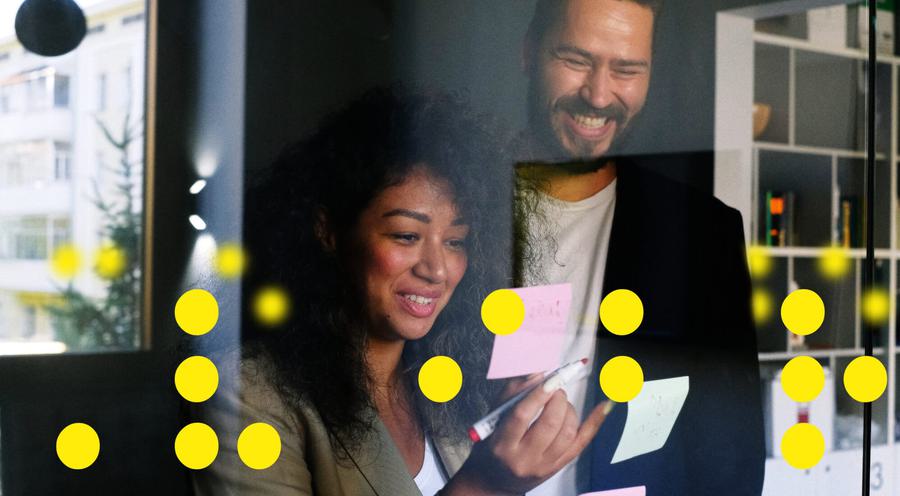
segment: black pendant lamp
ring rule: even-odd
[[[18,39],[27,50],[42,56],[58,56],[69,52],[75,49],[85,37],[87,25],[85,17],[80,7],[72,0],[26,0],[18,10],[15,20],[15,29]]]

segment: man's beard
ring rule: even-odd
[[[640,114],[626,120],[625,110],[620,107],[609,107],[605,109],[597,109],[588,105],[579,97],[565,97],[556,104],[552,110],[548,110],[536,79],[537,75],[531,75],[528,90],[528,134],[531,144],[532,161],[565,165],[566,170],[575,174],[594,172],[604,167],[612,157],[619,156],[627,149],[630,142],[634,122]],[[574,153],[564,147],[551,122],[551,111],[559,111],[583,114],[589,116],[604,117],[616,120],[616,134],[612,137],[608,150],[595,156],[590,153]]]

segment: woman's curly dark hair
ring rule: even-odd
[[[433,355],[448,355],[459,363],[464,373],[463,389],[455,399],[443,404],[431,403],[414,386],[416,407],[423,428],[432,436],[454,439],[465,437],[466,427],[486,412],[501,385],[484,380],[494,337],[480,323],[480,304],[489,291],[510,285],[513,169],[502,150],[507,140],[496,131],[492,119],[474,115],[455,94],[417,94],[396,87],[372,90],[348,107],[326,119],[313,135],[287,148],[247,196],[246,241],[254,263],[245,288],[250,294],[265,284],[284,286],[292,300],[291,318],[277,330],[262,330],[248,318],[243,324],[247,354],[265,353],[274,364],[276,388],[288,405],[312,404],[334,437],[345,443],[357,443],[371,427],[370,375],[365,362],[367,325],[359,294],[359,276],[352,273],[352,234],[362,212],[383,189],[401,182],[424,163],[430,174],[449,183],[458,209],[471,227],[467,241],[468,267],[453,296],[426,337],[406,344],[403,363],[405,380],[414,385],[420,365]],[[324,215],[337,249],[325,249],[315,228]]]

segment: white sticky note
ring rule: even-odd
[[[640,394],[628,403],[627,416],[622,436],[610,463],[618,463],[659,449],[663,447],[678,417],[689,391],[689,376],[682,376],[673,378],[650,381],[645,382]]]

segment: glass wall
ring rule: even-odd
[[[131,484],[136,494],[154,494],[159,479],[176,495],[291,488],[317,494],[343,494],[714,495],[855,494],[900,495],[900,413],[896,407],[900,241],[900,54],[896,41],[895,1],[878,0],[872,58],[866,2],[735,0],[392,0],[159,2],[161,29],[145,22],[145,1],[83,0],[88,33],[77,51],[53,58],[24,51],[10,28],[18,4],[0,8],[0,356],[0,406],[3,410],[1,490],[8,496],[55,490],[103,494]],[[55,446],[65,425],[82,420],[99,432],[101,454],[83,470],[72,470]],[[144,156],[145,130],[162,171],[154,193]],[[245,452],[250,422],[268,424],[252,457]],[[145,284],[148,245],[161,286]],[[192,443],[180,437],[193,421],[207,425]],[[144,236],[151,211],[169,228]],[[165,67],[153,81],[145,74],[153,56]],[[154,315],[154,348],[139,322]],[[164,50],[146,52],[155,35]]]
[[[879,3],[875,74],[870,74],[867,5],[852,4],[784,11],[781,4],[765,4],[720,14],[718,26],[733,29],[719,34],[717,84],[729,83],[728,98],[717,98],[717,145],[717,173],[727,171],[737,175],[717,183],[717,193],[742,210],[747,226],[766,430],[766,495],[802,490],[817,494],[853,494],[859,491],[864,447],[864,404],[853,395],[852,362],[864,354],[868,338],[887,377],[894,378],[895,355],[896,241],[895,224],[896,208],[896,62],[892,4]],[[895,386],[889,382],[885,392],[871,404],[871,455],[870,490],[872,494],[895,494]],[[821,298],[825,311],[823,323],[813,333],[801,335],[791,331],[784,314],[788,295],[803,289],[811,290]],[[801,470],[793,466],[784,445],[786,433],[800,422],[817,427],[824,441],[824,455],[816,465]],[[825,373],[824,387],[814,399],[800,401],[788,394],[791,379],[786,364],[811,357]],[[742,132],[727,113],[736,112],[753,124]],[[872,220],[872,254],[867,253],[866,222]],[[729,72],[750,80],[737,90]],[[867,165],[872,158],[873,178],[867,180]],[[874,116],[867,106],[874,97]],[[871,187],[875,202],[866,197]],[[874,155],[867,148],[873,141]]]
[[[145,1],[79,1],[87,20],[88,34],[76,50],[58,57],[41,57],[21,47],[13,30],[13,20],[22,2],[6,2],[0,12],[0,228],[0,355],[133,350],[142,345],[139,304],[142,292],[143,146],[144,66],[146,42],[144,18]]]

